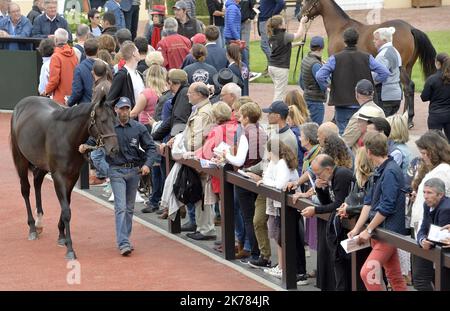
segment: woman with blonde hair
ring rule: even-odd
[[[396,114],[389,117],[387,119],[391,127],[391,131],[389,137],[388,144],[389,154],[394,156],[394,159],[401,168],[405,177],[407,176],[407,172],[409,164],[412,159],[412,154],[409,147],[406,145],[409,140],[408,117],[406,113],[402,115]],[[398,150],[401,154],[401,159],[395,156],[395,150]]]
[[[269,44],[271,51],[268,63],[268,71],[274,85],[274,89],[273,102],[284,99],[288,85],[290,62],[292,47],[292,42],[303,38],[307,27],[306,25],[309,20],[307,16],[303,16],[300,22],[296,33],[288,33],[286,30],[286,24],[283,17],[280,15],[274,15],[266,22],[267,28],[267,32],[269,39]]]
[[[311,121],[310,114],[303,96],[297,89],[293,89],[295,90],[292,90],[287,93],[284,101],[288,107],[294,105],[296,106],[300,113],[303,120],[302,124],[306,122],[310,122]]]
[[[291,105],[290,107],[289,105],[289,110],[287,119],[287,123],[294,134],[295,134],[298,148],[297,158],[298,160],[298,170],[299,174],[301,174],[303,165],[304,151],[300,139],[300,126],[306,122],[296,105]]]

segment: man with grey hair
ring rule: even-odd
[[[31,34],[32,26],[30,22],[26,17],[21,14],[21,9],[17,3],[11,2],[9,5],[9,14],[7,17],[0,19],[0,37],[9,37],[13,36],[22,37],[29,37]],[[0,44],[0,49],[19,50],[31,50],[32,46],[29,44],[11,42],[11,43]]]
[[[54,52],[51,57],[50,64],[49,80],[44,92],[40,95],[47,96],[52,95],[54,100],[60,104],[65,105],[65,97],[71,95],[72,91],[73,74],[78,62],[73,49],[67,44],[69,36],[69,34],[64,28],[59,28],[54,32],[55,46]]]
[[[378,53],[375,60],[384,65],[388,69],[390,73],[388,77],[384,82],[376,84],[376,91],[378,98],[377,104],[384,110],[386,117],[388,117],[395,114],[399,109],[402,98],[402,88],[400,82],[400,68],[402,65],[402,61],[401,56],[397,49],[392,44],[393,35],[395,32],[395,27],[391,27],[387,28],[379,28],[373,33],[374,37],[374,44],[378,51]],[[412,107],[412,116],[410,114],[410,107],[408,107],[408,111],[410,118],[410,125],[412,122],[412,118],[414,111],[414,107]],[[374,81],[377,81],[377,73],[372,73]]]
[[[229,105],[233,112],[232,115],[232,119],[236,120],[235,111],[235,103],[239,102],[241,95],[241,88],[235,83],[231,82],[224,85],[221,90],[220,97],[221,100]]]
[[[423,220],[417,235],[417,241],[420,247],[426,250],[432,249],[439,241],[432,241],[428,239],[428,235],[431,225],[442,227],[450,223],[450,198],[445,196],[445,184],[440,178],[431,178],[425,182],[423,192],[424,196],[423,215]],[[413,262],[413,273],[414,287],[419,290],[433,290],[434,274],[433,264],[430,262],[417,256]]]
[[[7,17],[8,15],[8,8],[11,1],[9,0],[0,0],[0,20]]]
[[[86,55],[84,47],[84,44],[87,39],[90,32],[89,26],[85,24],[80,24],[77,28],[76,36],[77,38],[77,44],[74,45],[74,51],[78,60],[78,64],[79,63],[86,59]]]
[[[190,85],[187,94],[190,103],[193,107],[193,111],[189,117],[184,134],[184,143],[187,151],[192,152],[201,148],[214,123],[214,118],[212,110],[212,106],[209,100],[209,89],[205,83],[201,82],[195,82]],[[195,205],[196,232],[187,234],[187,237],[197,240],[208,240],[216,238],[216,234],[214,220],[215,213],[214,210],[214,204],[203,205],[202,201],[198,201]],[[200,174],[200,178],[203,186],[205,186],[207,178],[206,174]]]
[[[32,33],[32,37],[41,38],[45,38],[53,36],[57,28],[61,28],[65,29],[68,33],[70,43],[72,40],[72,35],[67,22],[64,18],[57,13],[57,0],[44,0],[44,11],[45,13],[35,18],[33,25]]]
[[[181,66],[185,57],[189,54],[191,47],[191,41],[187,38],[177,33],[178,28],[178,24],[175,18],[169,17],[164,21],[164,25],[163,30],[167,35],[157,44],[157,50],[161,52],[164,58],[164,66],[168,70],[174,68],[178,69],[182,67]]]

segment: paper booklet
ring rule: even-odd
[[[348,254],[355,251],[369,247],[370,247],[370,240],[367,241],[367,242],[360,245],[358,245],[358,241],[359,237],[358,235],[354,237],[344,240],[340,242],[341,246],[343,247],[347,254]]]
[[[447,230],[440,230],[443,228],[432,224],[431,223],[427,239],[430,241],[438,243],[445,239],[450,238],[450,232]]]
[[[220,144],[213,149],[214,154],[221,157],[223,155],[223,151],[225,151],[229,152],[231,150],[231,146],[225,143],[226,142],[221,142]]]
[[[250,176],[244,171],[240,169],[237,171],[237,172],[242,175],[242,176],[246,178],[250,178]]]

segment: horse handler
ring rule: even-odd
[[[109,165],[108,175],[110,179],[111,186],[114,197],[116,235],[117,245],[122,256],[128,256],[134,249],[129,240],[132,228],[132,221],[134,206],[138,185],[140,178],[139,174],[148,175],[155,160],[156,152],[154,143],[148,131],[145,126],[130,118],[131,102],[127,97],[121,97],[115,106],[115,111],[117,115],[117,121],[115,125],[115,130],[119,144],[119,152],[114,156],[107,156],[106,159]],[[87,149],[80,146],[79,151],[83,153]],[[145,151],[143,152],[140,147]]]

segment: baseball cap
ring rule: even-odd
[[[361,79],[356,85],[356,92],[359,94],[367,96],[373,95],[374,89],[373,83],[370,81],[366,79]]]
[[[171,8],[176,9],[182,9],[187,10],[187,6],[185,2],[183,1],[177,1],[173,7]]]
[[[207,40],[205,34],[201,33],[198,33],[192,37],[191,40],[193,44],[202,44],[202,45],[206,44]]]
[[[119,109],[126,106],[131,108],[131,103],[129,99],[130,98],[125,97],[121,97],[117,103],[116,103],[115,107]]]
[[[324,48],[324,41],[323,37],[319,36],[315,36],[311,38],[310,45],[311,49],[313,47],[317,47]]]
[[[288,106],[282,101],[274,101],[269,108],[262,109],[263,112],[268,113],[274,113],[279,114],[284,118],[286,118],[288,116],[289,110]]]

